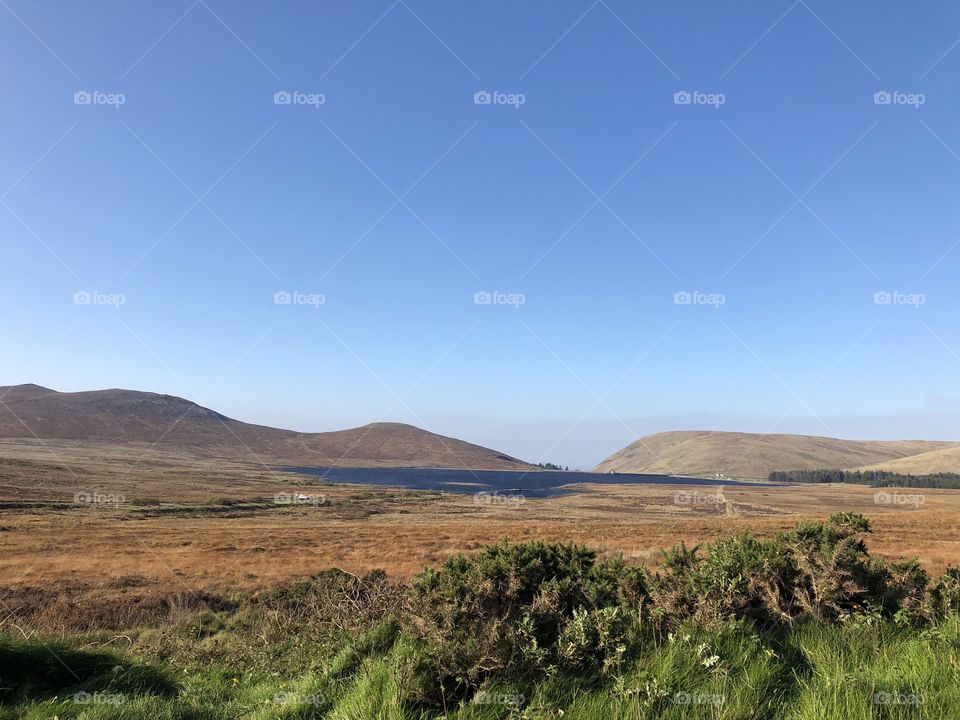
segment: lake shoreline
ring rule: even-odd
[[[320,478],[328,483],[402,488],[409,490],[439,491],[461,494],[504,494],[538,498],[557,497],[575,492],[570,486],[595,484],[608,485],[679,485],[709,487],[784,487],[782,483],[770,483],[722,478],[714,479],[672,475],[541,470],[519,471],[397,467],[393,468],[320,467],[298,466],[273,466],[275,470]]]

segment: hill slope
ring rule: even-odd
[[[884,463],[919,454],[960,447],[960,443],[925,441],[852,441],[816,436],[699,431],[662,432],[641,438],[601,462],[596,468],[597,472],[628,472],[712,476],[715,472],[735,477],[766,478],[771,470],[834,468],[847,468]]]
[[[865,466],[857,469],[866,470],[885,470],[898,473],[919,475],[944,472],[949,473],[960,473],[960,447],[949,447],[943,449],[926,452],[902,458]]]
[[[319,433],[303,433],[240,422],[177,396],[117,389],[63,394],[37,385],[0,386],[0,437],[80,440],[115,443],[144,443],[162,448],[192,449],[227,458],[254,460],[258,462],[323,466],[412,466],[487,469],[526,469],[528,464],[493,450],[399,423],[377,423],[342,431]]]

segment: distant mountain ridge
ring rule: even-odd
[[[953,448],[960,448],[960,442],[910,440],[902,441],[858,441],[816,436],[705,431],[679,431],[654,434],[641,438],[605,459],[596,468],[596,472],[653,473],[702,476],[712,476],[718,473],[731,477],[764,478],[773,470],[829,469],[847,469],[870,466],[874,469],[896,468],[896,463],[908,463],[909,457],[927,455],[930,461],[924,464],[925,472],[957,472],[960,468],[960,451],[950,452]]]
[[[77,440],[117,443],[145,443],[199,450],[226,458],[273,463],[318,466],[388,466],[487,469],[529,469],[533,466],[500,452],[401,423],[377,423],[335,432],[305,433],[246,423],[226,416],[184,398],[156,393],[117,389],[64,393],[33,384],[0,387],[0,437]]]

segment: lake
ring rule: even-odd
[[[415,490],[431,490],[465,494],[492,493],[507,495],[520,495],[531,498],[546,498],[571,492],[568,486],[581,483],[606,484],[659,484],[705,486],[717,486],[772,485],[768,483],[749,483],[723,479],[709,479],[649,474],[606,474],[586,472],[554,471],[530,471],[470,470],[419,468],[337,468],[282,466],[278,470],[316,476],[325,482],[398,487]]]

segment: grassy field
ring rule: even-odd
[[[890,590],[899,592],[907,575],[887,577],[884,588],[870,589],[861,572],[888,572],[856,547],[861,534],[845,531],[832,538],[830,524],[803,526],[793,538],[757,545],[747,536],[717,543],[698,561],[679,548],[665,572],[654,574],[568,546],[501,545],[483,550],[477,560],[452,559],[438,572],[424,572],[407,585],[375,572],[361,578],[335,570],[263,592],[216,596],[201,592],[170,594],[165,601],[118,613],[96,604],[74,608],[75,629],[56,631],[45,614],[31,615],[23,599],[5,598],[8,613],[0,630],[0,719],[160,719],[299,718],[427,720],[709,718],[789,718],[807,720],[957,717],[960,710],[960,586],[955,575],[947,587],[924,580],[887,605]],[[754,560],[774,557],[787,546],[798,558],[826,560],[812,571],[816,577],[860,578],[859,589],[845,582],[818,589],[813,606],[801,596],[806,580],[792,578],[793,598],[772,601],[759,584],[741,581]],[[814,532],[824,536],[812,553],[803,549]],[[788,612],[778,620],[766,613],[774,604]]]
[[[325,485],[314,479],[193,455],[157,455],[148,449],[2,442],[0,446],[0,719],[25,718],[586,718],[960,718],[960,624],[955,617],[917,618],[866,607],[826,623],[799,614],[787,624],[761,623],[739,611],[707,617],[675,611],[670,594],[628,608],[641,621],[625,642],[614,671],[571,669],[559,661],[529,660],[530,671],[486,675],[463,691],[424,698],[423,686],[432,635],[411,619],[409,583],[426,567],[437,568],[500,541],[581,543],[595,549],[598,561],[617,557],[650,573],[671,572],[659,549],[683,542],[692,547],[749,533],[765,542],[804,518],[822,519],[840,510],[869,516],[871,557],[892,560],[915,557],[933,580],[960,557],[960,491],[910,490],[892,499],[860,486],[737,487],[631,486],[584,487],[562,498],[478,503],[473,496]],[[607,630],[583,626],[579,642],[597,642]],[[311,497],[305,502],[275,502],[276,494]],[[724,596],[722,591],[697,591],[692,596]],[[650,608],[666,602],[673,609],[658,614]]]
[[[415,646],[385,625],[340,646],[340,653],[330,656],[318,647],[311,666],[298,672],[267,665],[238,669],[230,657],[240,639],[225,631],[193,642],[197,648],[159,663],[147,632],[123,651],[95,649],[89,638],[69,644],[35,637],[28,640],[0,635],[0,659],[7,684],[20,682],[29,689],[0,705],[2,719],[98,718],[226,720],[232,718],[333,718],[341,720],[456,718],[474,720],[500,718],[568,718],[587,720],[654,718],[792,718],[798,720],[865,720],[875,718],[955,718],[960,708],[960,629],[955,621],[922,635],[887,624],[838,628],[800,627],[785,636],[763,636],[736,624],[710,630],[695,626],[681,628],[673,640],[651,644],[631,666],[608,683],[561,675],[535,683],[499,683],[447,708],[421,709],[407,706],[406,687]],[[187,623],[176,631],[186,637],[190,629]],[[719,657],[713,665],[704,668],[704,659]],[[198,653],[216,660],[196,661]]]

